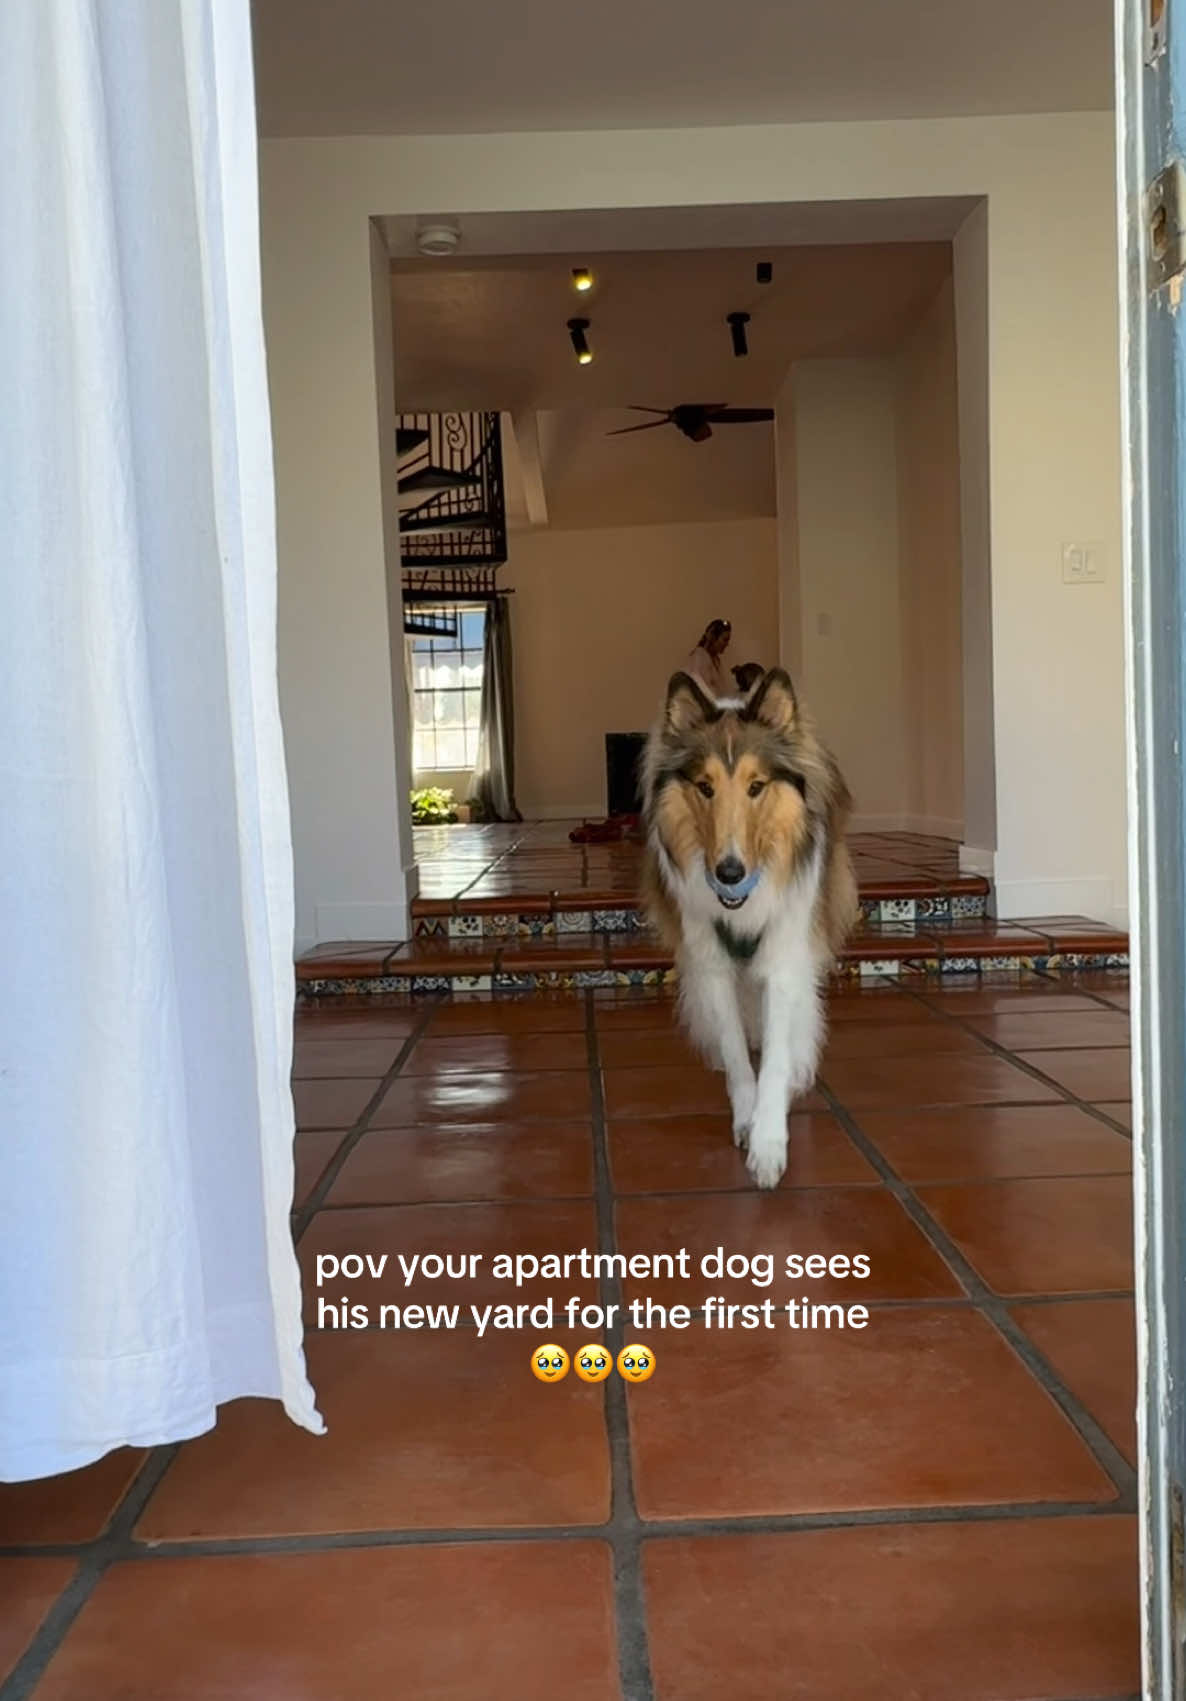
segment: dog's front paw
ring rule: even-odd
[[[746,1161],[747,1169],[755,1184],[762,1189],[770,1189],[777,1185],[785,1171],[787,1162],[787,1131],[784,1119],[780,1125],[772,1127],[756,1124],[751,1130]]]
[[[748,1082],[734,1086],[730,1092],[732,1111],[734,1145],[743,1149],[748,1143],[754,1116],[756,1097],[756,1082]]]

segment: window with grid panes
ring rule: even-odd
[[[467,771],[477,763],[484,656],[485,611],[482,607],[457,609],[457,636],[416,636],[409,639],[413,689],[413,762],[416,772]]]

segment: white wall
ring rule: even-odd
[[[908,802],[901,645],[898,502],[894,370],[888,359],[840,359],[797,362],[790,377],[797,462],[795,510],[800,641],[798,682],[825,739],[836,754],[853,795],[856,828],[903,826]]]
[[[907,799],[905,812],[918,829],[962,840],[964,821],[964,711],[962,674],[961,499],[954,291],[950,278],[904,341],[893,362],[898,495],[901,664]]]
[[[292,774],[298,886],[305,915],[319,902],[373,899],[395,831],[390,729],[372,724],[389,694],[385,639],[367,619],[379,612],[378,461],[364,379],[372,365],[368,216],[459,209],[482,212],[987,196],[987,369],[998,890],[1003,914],[1085,909],[1104,919],[1125,914],[1125,857],[1119,406],[1112,116],[1101,113],[632,132],[554,134],[270,140],[261,144],[266,316],[273,376],[279,496],[282,695]],[[1081,539],[1103,542],[1109,569],[1106,583],[1072,589],[1061,584],[1061,543]],[[957,243],[957,312],[962,316],[969,269],[960,267]],[[321,809],[327,785],[336,807]]]
[[[776,486],[779,620],[779,659],[795,681],[801,678],[803,654],[802,614],[800,591],[798,493],[798,449],[795,421],[795,383],[793,367],[775,401],[775,464]]]
[[[600,816],[606,810],[604,733],[645,731],[658,711],[669,676],[682,665],[711,618],[730,618],[735,632],[726,665],[754,659],[771,666],[777,659],[776,528],[772,517],[729,522],[524,532],[511,536],[509,565],[500,576],[514,591],[511,613],[515,665],[516,777],[519,807],[526,817]]]
[[[964,845],[960,860],[970,872],[993,873],[997,840],[997,774],[994,706],[992,525],[989,310],[988,295],[990,263],[987,202],[982,202],[968,215],[953,242],[954,294],[958,381],[957,407],[960,454]],[[1119,625],[1121,609],[1107,604],[1092,637],[1102,654],[1110,654],[1111,624]],[[1038,913],[1041,905],[1030,905],[1030,913]]]
[[[960,492],[956,428],[954,322],[950,281],[891,357],[796,362],[777,405],[780,491],[779,570],[781,652],[840,762],[854,796],[854,828],[927,832],[959,839],[963,825],[960,593]]]
[[[279,567],[278,630],[280,689],[293,820],[298,950],[319,939],[404,937],[412,860],[406,790],[408,754],[394,727],[404,685],[389,641],[388,560],[395,541],[390,503],[385,504],[379,452],[379,402],[391,393],[390,292],[383,246],[365,218],[344,218],[324,243],[308,240],[306,187],[283,172],[270,183],[261,208],[265,327],[275,446]]]

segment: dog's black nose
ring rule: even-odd
[[[722,859],[716,866],[714,871],[717,881],[723,885],[730,886],[739,884],[745,877],[746,872],[744,864],[735,856],[729,855]]]

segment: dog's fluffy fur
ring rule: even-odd
[[[648,737],[642,775],[648,849],[646,899],[649,918],[676,954],[681,1019],[701,1052],[726,1074],[736,1143],[747,1147],[747,1167],[758,1187],[776,1186],[787,1165],[787,1112],[793,1096],[805,1092],[814,1080],[822,1037],[821,984],[857,916],[857,891],[844,836],[851,800],[837,763],[819,740],[785,672],[775,668],[746,697],[712,701],[686,673],[673,676],[662,715]],[[751,1052],[762,1054],[756,1076]]]

